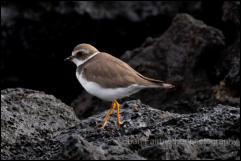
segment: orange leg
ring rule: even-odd
[[[109,111],[109,112],[106,116],[103,121],[99,123],[96,127],[102,126],[102,128],[104,128],[107,120],[110,115],[114,109],[115,109],[116,105],[115,101],[112,102],[112,106]]]
[[[118,127],[124,123],[120,122],[119,115],[119,103],[115,100],[114,102],[116,106],[117,114],[117,127]]]

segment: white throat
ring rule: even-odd
[[[93,57],[100,53],[101,52],[97,52],[95,53],[86,59],[84,60],[79,60],[75,58],[71,61],[74,62],[78,68],[79,65],[81,65],[86,62]]]

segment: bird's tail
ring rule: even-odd
[[[148,85],[149,87],[158,88],[175,88],[175,86],[169,83],[167,83],[163,81],[150,78],[144,76],[138,73],[138,75],[149,82]]]
[[[151,79],[147,81],[151,82],[152,85],[149,87],[158,88],[175,88],[175,86],[169,83],[164,82],[159,80]]]
[[[164,88],[175,88],[175,86],[171,84],[167,83],[161,83],[160,86]]]

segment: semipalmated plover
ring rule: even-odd
[[[65,59],[71,61],[75,63],[77,67],[76,74],[78,80],[85,90],[89,93],[103,100],[112,102],[111,109],[102,122],[97,125],[104,127],[108,118],[114,109],[116,108],[117,112],[117,127],[121,125],[122,123],[119,118],[119,104],[117,100],[131,95],[143,89],[148,88],[173,88],[173,85],[162,81],[146,77],[140,74],[127,64],[119,59],[107,53],[98,51],[96,48],[89,44],[82,43],[76,46],[72,51],[72,55]]]

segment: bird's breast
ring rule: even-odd
[[[92,95],[93,95],[103,100],[110,101],[111,101],[129,96],[143,89],[144,88],[140,87],[139,86],[134,84],[124,88],[104,88],[99,84],[95,82],[86,80],[82,73],[79,74],[77,71],[76,74],[78,80],[85,90]]]

